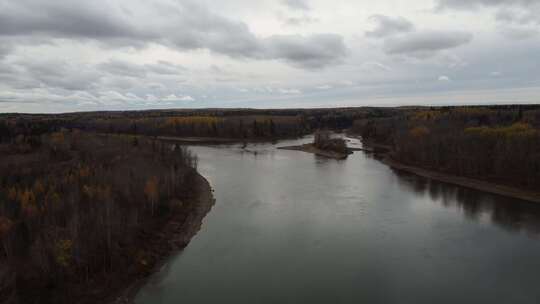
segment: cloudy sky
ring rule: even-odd
[[[243,107],[266,108],[379,105],[516,103],[536,103],[540,101],[540,1],[536,0],[271,0],[145,0],[91,0],[0,0],[0,112],[62,112],[96,110],[211,107]]]

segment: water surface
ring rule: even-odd
[[[137,304],[186,303],[490,303],[540,303],[538,280],[540,273],[540,208],[533,204],[445,184],[393,170],[360,151],[342,161],[322,158],[298,151],[277,150],[275,144],[249,145],[246,152],[241,146],[217,147],[192,147],[199,157],[199,170],[211,183],[215,191],[216,205],[206,218],[201,230],[184,251],[172,257],[160,272],[153,276],[136,298]],[[306,140],[281,142],[277,146],[300,144]]]

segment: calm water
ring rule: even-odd
[[[183,252],[171,258],[169,262],[140,292],[135,300],[137,304],[184,303],[464,303],[540,303],[540,208],[535,205],[440,183],[394,171],[361,152],[357,152],[344,161],[325,159],[304,152],[276,150],[274,144],[248,146],[246,153],[240,146],[224,147],[193,147],[199,158],[199,169],[209,180],[215,190],[216,205],[205,219],[202,229]],[[281,141],[278,146],[298,143]]]

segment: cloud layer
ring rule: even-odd
[[[406,19],[402,17],[393,17],[381,15],[374,15],[370,17],[370,20],[376,24],[376,27],[372,30],[366,32],[366,36],[378,38],[390,36],[396,34],[413,31],[415,27],[413,23]]]
[[[489,9],[493,10],[495,19],[500,25],[499,31],[507,37],[519,40],[531,38],[538,35],[540,32],[539,28],[540,24],[540,2],[535,0],[472,0],[468,1],[462,0],[438,0],[436,8],[439,11],[455,10],[462,11],[472,11],[477,12],[481,9]]]
[[[157,12],[159,19],[146,23],[144,14],[119,5],[115,5],[102,1],[81,2],[77,1],[58,1],[23,0],[19,1],[2,1],[0,13],[0,35],[4,37],[34,36],[45,39],[50,38],[93,40],[113,46],[143,47],[153,42],[181,50],[192,50],[205,49],[219,54],[237,58],[264,59],[282,59],[298,67],[313,68],[323,67],[328,63],[337,62],[345,53],[345,47],[340,35],[324,35],[318,34],[305,36],[295,35],[278,35],[268,38],[262,38],[255,35],[245,23],[218,15],[193,1],[181,1],[172,3],[159,3]],[[336,52],[307,51],[322,44]],[[286,4],[298,8],[307,8],[302,2],[289,0]],[[288,46],[292,46],[293,50],[289,53]]]
[[[375,3],[349,0],[330,1],[310,0],[234,0],[224,1],[202,0],[105,0],[83,1],[0,0],[0,112],[23,111],[27,112],[190,107],[281,107],[377,104],[378,97],[396,100],[427,100],[422,97],[462,92],[463,99],[483,100],[474,91],[506,90],[511,93],[526,90],[527,94],[515,94],[517,102],[534,100],[534,89],[540,85],[540,31],[540,2],[533,0],[412,0],[403,5],[387,0]]]
[[[438,0],[438,8],[441,9],[449,8],[454,9],[462,9],[466,10],[478,8],[482,6],[489,7],[511,6],[515,6],[530,7],[539,3],[535,0]]]
[[[394,17],[382,15],[374,15],[368,19],[376,24],[374,29],[365,33],[367,37],[374,38],[383,39],[384,51],[390,55],[405,55],[417,57],[429,57],[440,51],[445,50],[452,49],[471,42],[473,37],[471,33],[465,31],[435,30],[418,30],[412,22],[402,17]]]
[[[401,37],[388,39],[385,43],[385,49],[388,54],[396,54],[431,55],[438,51],[455,48],[468,43],[472,41],[472,34],[462,31],[423,31],[409,34]]]

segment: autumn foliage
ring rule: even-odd
[[[63,286],[64,282],[85,284],[92,281],[98,275],[104,275],[137,263],[136,252],[129,252],[148,224],[158,223],[178,206],[172,202],[183,200],[192,194],[191,180],[195,170],[196,160],[186,148],[162,144],[149,139],[140,139],[138,146],[133,146],[131,138],[124,136],[100,136],[74,131],[60,130],[56,132],[33,137],[27,136],[17,141],[0,144],[1,157],[0,168],[0,238],[2,242],[0,253],[0,302],[39,303],[43,293],[58,290],[61,295],[69,294],[70,289]],[[63,303],[62,298],[46,298],[47,303]],[[29,145],[25,153],[20,153],[19,145]]]
[[[361,135],[365,141],[386,145],[393,151],[392,157],[402,162],[449,173],[532,189],[540,189],[540,111],[534,106],[497,106],[492,107],[449,107],[425,109],[404,109],[388,117],[376,117],[357,121],[353,128],[354,132]]]

